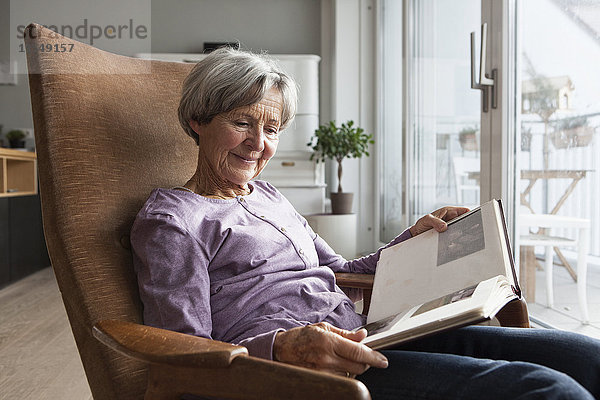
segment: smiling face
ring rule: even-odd
[[[247,183],[261,172],[275,153],[278,144],[283,102],[281,94],[276,88],[272,88],[266,94],[262,100],[252,105],[241,107],[214,117],[210,123],[201,125],[194,121],[190,121],[190,126],[199,136],[200,158],[199,165],[204,163],[202,173],[214,175],[210,181],[219,182],[219,185],[231,186],[231,189],[246,188]],[[218,188],[222,190],[230,188]]]

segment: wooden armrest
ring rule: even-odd
[[[237,399],[277,399],[298,400],[317,397],[339,400],[370,400],[369,391],[360,381],[327,373],[249,356],[245,347],[123,321],[105,320],[97,323],[93,328],[93,335],[101,342],[109,347],[126,355],[149,363],[147,390],[144,399],[149,400],[179,399],[183,394]]]
[[[496,317],[500,323],[501,326],[507,327],[530,328],[530,324],[526,302],[523,298],[513,300],[507,304],[497,313]]]
[[[341,287],[353,288],[366,289],[372,289],[374,278],[373,274],[342,273],[336,273],[335,276],[337,285]]]
[[[293,400],[301,400],[313,398],[319,398],[331,400],[370,400],[369,392],[361,381],[310,369],[248,356],[235,358],[228,368],[190,368],[165,365],[151,364],[148,377],[148,388],[145,399],[152,400],[178,399],[185,393],[219,398],[238,399],[276,400],[280,399]]]
[[[112,320],[104,320],[97,323],[93,328],[93,335],[101,342],[110,348],[136,359],[152,363],[159,363],[180,366],[211,368],[228,367],[235,357],[249,355],[245,347],[157,328],[128,322]]]
[[[341,287],[346,288],[362,289],[363,293],[363,304],[362,313],[367,316],[370,306],[374,276],[373,274],[344,273],[335,273],[336,280],[336,284]]]

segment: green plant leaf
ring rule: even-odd
[[[363,129],[354,125],[354,121],[350,120],[338,127],[335,121],[330,121],[316,129],[307,146],[313,150],[311,161],[315,158],[319,161],[324,162],[326,158],[336,160],[340,166],[344,158],[359,158],[363,156],[369,156],[368,147],[369,144],[374,144],[373,136],[370,134],[365,134]]]

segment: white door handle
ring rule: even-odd
[[[481,90],[482,92],[482,106],[483,112],[488,112],[488,88],[491,87],[492,103],[492,108],[497,108],[497,69],[493,69],[491,76],[485,73],[486,66],[487,46],[487,23],[483,23],[481,29],[481,40],[480,63],[480,67],[479,82],[476,82],[475,61],[475,32],[471,32],[470,36],[471,46],[471,88]]]

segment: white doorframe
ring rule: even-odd
[[[375,32],[377,0],[323,0],[321,4],[322,53],[321,70],[321,124],[335,119],[338,124],[352,119],[368,133],[375,133],[375,106],[376,74],[375,49],[376,43]],[[359,160],[346,158],[343,163],[344,171],[342,182],[344,190],[355,194],[353,209],[358,215],[357,236],[357,249],[359,253],[372,252],[376,232],[375,203],[378,198],[375,186],[376,177],[375,156],[376,150],[372,148],[371,157],[365,157]],[[326,180],[331,190],[337,187],[336,165],[331,167],[327,169]]]
[[[509,226],[509,233],[513,243],[515,237],[514,218],[518,205],[517,192],[515,187],[517,180],[513,179],[515,172],[515,153],[517,141],[515,129],[515,122],[518,117],[516,104],[520,103],[516,81],[515,54],[515,0],[482,0],[482,23],[488,22],[488,33],[487,72],[491,73],[492,69],[497,68],[498,106],[495,110],[490,105],[489,112],[481,114],[482,127],[481,132],[481,172],[480,189],[481,203],[495,198],[502,199],[505,207],[507,222]],[[511,101],[516,97],[517,101]]]

